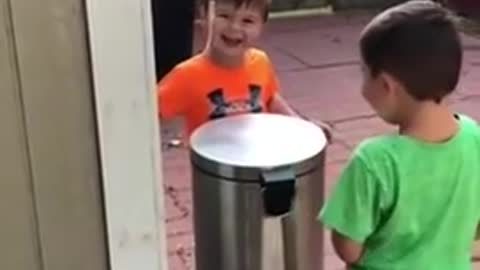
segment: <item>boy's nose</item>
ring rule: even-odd
[[[233,30],[241,30],[241,22],[238,20],[232,20],[230,26],[232,29]]]

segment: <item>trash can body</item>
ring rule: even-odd
[[[295,118],[270,114],[250,114],[220,119],[206,124],[193,133],[190,144],[192,166],[196,270],[262,270],[273,269],[278,270],[322,270],[323,230],[315,219],[323,202],[324,170],[324,149],[327,142],[321,129],[311,123]],[[268,243],[281,239],[281,247]],[[278,267],[266,267],[277,264]],[[277,231],[272,224],[276,224]]]
[[[231,181],[226,181],[217,177],[194,169],[193,179],[203,179],[199,181],[193,181],[193,188],[195,192],[193,199],[194,210],[195,256],[197,270],[209,269],[213,270],[220,269],[243,270],[248,269],[261,270],[262,232],[263,208],[259,207],[262,199],[258,184],[254,183],[241,184]]]

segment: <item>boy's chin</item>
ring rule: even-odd
[[[397,118],[397,117],[391,115],[381,114],[377,113],[377,114],[382,120],[388,124],[393,125],[398,125],[400,121]]]
[[[226,52],[225,54],[231,57],[242,56],[245,52],[247,50],[243,49],[238,49],[234,50],[228,50],[224,51]]]
[[[233,47],[229,46],[225,44],[217,44],[217,46],[215,46],[217,51],[221,52],[222,54],[229,55],[239,55],[243,54],[246,50],[246,46],[245,45],[241,45]]]
[[[228,57],[242,57],[246,50],[245,48],[241,48],[235,49],[227,48],[229,49],[223,49],[221,50],[222,54]]]

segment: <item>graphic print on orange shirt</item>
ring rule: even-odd
[[[209,119],[216,119],[221,118],[227,116],[245,113],[258,113],[264,111],[264,110],[260,101],[261,86],[251,84],[249,87],[249,95],[248,99],[238,99],[234,100],[226,101],[223,89],[217,89],[213,91],[208,94],[208,98],[213,106],[213,111],[209,115]]]

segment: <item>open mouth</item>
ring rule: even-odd
[[[232,38],[225,35],[222,35],[221,38],[222,40],[227,46],[232,47],[236,47],[240,46],[243,42],[243,39],[239,38]]]

